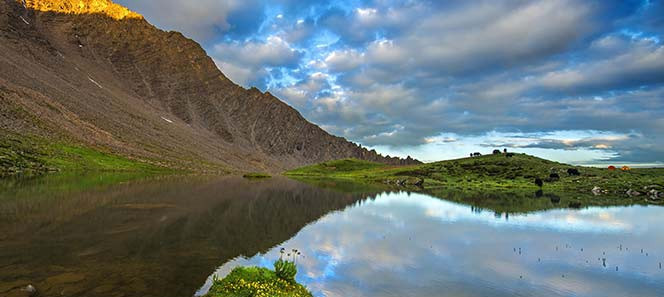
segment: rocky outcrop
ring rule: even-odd
[[[87,0],[83,1],[79,0],[52,0],[48,1],[36,0],[19,0],[24,7],[24,8],[38,11],[62,13],[67,14],[102,14],[117,20],[128,18],[143,18],[140,14],[133,12],[122,6],[114,3],[108,0]]]
[[[157,29],[137,14],[107,0],[30,0],[26,2],[11,0],[0,0],[0,82],[0,130],[38,135],[54,139],[64,139],[107,150],[132,158],[162,163],[174,167],[193,169],[218,167],[239,170],[264,170],[273,172],[324,161],[351,157],[391,164],[415,164],[416,160],[384,157],[339,137],[333,136],[306,120],[295,110],[270,94],[254,89],[244,89],[227,79],[198,44],[177,32],[167,32]]]

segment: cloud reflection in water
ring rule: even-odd
[[[271,267],[280,247],[300,249],[306,257],[298,263],[298,280],[319,296],[436,296],[444,293],[456,296],[505,296],[526,295],[549,296],[664,296],[664,270],[659,269],[658,262],[664,261],[664,233],[657,231],[664,221],[662,208],[637,206],[627,207],[593,208],[578,210],[553,210],[506,217],[421,194],[389,193],[361,202],[340,212],[331,213],[302,229],[296,236],[265,254],[246,259],[240,257],[221,266],[216,273],[221,277],[238,265],[254,265]],[[209,286],[210,279],[201,291]],[[608,265],[603,266],[603,257]]]

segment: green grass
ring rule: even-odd
[[[206,297],[303,297],[312,297],[311,293],[303,286],[299,284],[286,281],[277,277],[275,272],[266,268],[252,267],[239,267],[232,270],[230,274],[221,280],[215,279],[211,288]]]
[[[110,171],[167,172],[171,170],[140,161],[132,160],[115,154],[73,143],[61,142],[50,142],[40,138],[6,133],[0,133],[0,177],[4,177],[16,175],[31,176],[57,171],[68,172]]]
[[[507,210],[522,202],[518,209],[525,211],[556,207],[595,205],[640,204],[659,202],[645,199],[645,195],[630,197],[624,193],[630,189],[644,193],[644,187],[655,185],[664,190],[664,168],[634,169],[627,171],[610,171],[606,169],[575,166],[551,161],[523,154],[516,154],[511,159],[501,154],[452,160],[409,166],[392,166],[351,159],[333,161],[288,171],[285,175],[301,180],[312,179],[345,179],[360,183],[388,185],[392,187],[430,193],[439,197],[460,201],[472,201],[492,209]],[[540,201],[535,202],[524,200],[533,198],[540,188],[533,182],[536,177],[545,180]],[[569,176],[566,170],[570,168],[576,168],[581,172],[581,176]],[[591,192],[596,185],[607,192],[597,196]],[[560,176],[560,180],[547,181],[551,172],[555,172]],[[553,201],[558,200],[550,195],[561,198],[560,202],[543,202],[547,196]],[[423,181],[422,186],[415,186],[419,180]],[[502,203],[506,200],[514,200],[508,203]]]
[[[251,179],[258,179],[271,178],[272,176],[266,173],[260,173],[255,172],[251,173],[247,173],[243,175],[244,178]]]
[[[343,159],[341,160],[329,161],[288,171],[287,174],[291,176],[312,176],[335,177],[342,177],[348,174],[354,175],[359,174],[364,171],[373,171],[384,167],[383,164],[367,161],[355,159]]]
[[[59,143],[49,146],[50,153],[45,158],[45,164],[50,167],[54,167],[64,171],[146,171],[165,170],[165,168],[158,167],[150,164],[132,160],[116,155],[85,147]]]

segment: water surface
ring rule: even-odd
[[[298,261],[298,280],[319,296],[664,296],[664,272],[658,264],[664,261],[664,208],[651,206],[618,206],[602,208],[560,209],[547,197],[511,199],[454,196],[452,201],[423,194],[389,191],[385,189],[336,181],[319,181],[304,183],[283,178],[254,181],[233,177],[179,177],[141,178],[133,175],[109,174],[78,176],[56,175],[43,178],[0,181],[0,296],[25,296],[19,289],[31,283],[45,296],[193,296],[205,293],[213,275],[223,276],[238,265],[257,265],[271,268],[280,248],[299,249],[305,256]]]
[[[298,280],[319,296],[575,296],[664,296],[664,272],[659,265],[664,259],[664,232],[660,232],[664,219],[664,208],[644,206],[549,210],[524,214],[499,214],[425,195],[403,192],[382,194],[357,203],[341,212],[332,213],[304,228],[294,237],[268,252],[249,258],[234,259],[219,268],[215,274],[222,277],[239,264],[271,267],[271,262],[279,256],[279,247],[300,249],[306,256],[298,261],[299,271]],[[204,293],[210,285],[209,279],[199,292]]]
[[[54,176],[28,180],[0,181],[0,296],[24,296],[19,289],[32,283],[45,296],[192,296],[215,268],[232,258],[242,255],[250,256],[263,252],[292,237],[304,226],[331,211],[343,208],[366,196],[360,193],[350,194],[322,189],[283,178],[277,178],[256,182],[240,178],[172,177],[137,180],[135,176],[110,175]]]

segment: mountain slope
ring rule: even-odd
[[[391,164],[406,164],[418,161],[386,158],[326,132],[305,120],[298,112],[270,94],[254,89],[246,90],[227,79],[198,44],[176,32],[165,32],[154,27],[137,14],[107,0],[30,0],[26,1],[0,0],[0,133],[20,135],[34,135],[52,142],[58,141],[90,147],[129,158],[175,168],[278,171],[328,160],[351,157]]]

